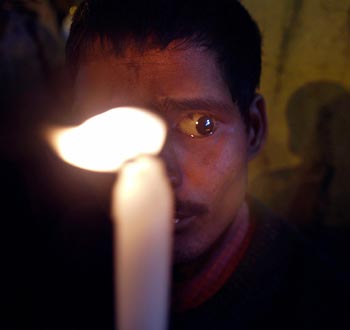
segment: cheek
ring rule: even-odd
[[[204,202],[211,203],[216,199],[226,198],[226,194],[237,191],[239,193],[246,180],[247,154],[246,142],[243,135],[239,134],[227,134],[214,139],[209,138],[200,140],[197,144],[194,140],[191,148],[187,148],[186,156],[182,158],[184,181],[185,188],[190,189],[198,195],[193,198],[199,198]],[[196,148],[192,146],[196,144]]]

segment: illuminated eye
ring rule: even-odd
[[[210,116],[197,113],[194,113],[187,117],[182,119],[178,125],[178,129],[183,133],[187,134],[193,138],[204,137],[209,136],[213,134],[216,128],[216,124],[215,119]]]

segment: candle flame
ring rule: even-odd
[[[66,128],[58,128],[50,130],[49,136],[49,140],[55,150],[62,159],[71,164],[84,169],[101,172],[115,172],[126,161],[134,158],[141,154],[155,154],[159,153],[164,143],[166,135],[166,126],[161,118],[150,112],[136,108],[121,107],[123,108],[115,108],[90,118],[78,126]]]

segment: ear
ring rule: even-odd
[[[264,98],[260,95],[256,94],[250,106],[249,111],[248,144],[248,159],[250,160],[257,156],[261,150],[266,140],[268,128],[267,124],[266,107]]]

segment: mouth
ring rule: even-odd
[[[198,217],[195,215],[191,215],[193,216],[183,217],[178,217],[174,218],[174,228],[176,232],[180,232],[184,230],[190,226],[196,219]]]
[[[208,208],[205,205],[197,203],[186,201],[187,202],[177,200],[176,203],[176,212],[173,219],[176,231],[184,229],[192,223],[195,219],[200,217],[208,212]]]
[[[178,224],[182,223],[187,220],[191,218],[193,218],[197,216],[195,215],[182,216],[176,215],[174,219],[174,221],[173,219],[175,225]]]

